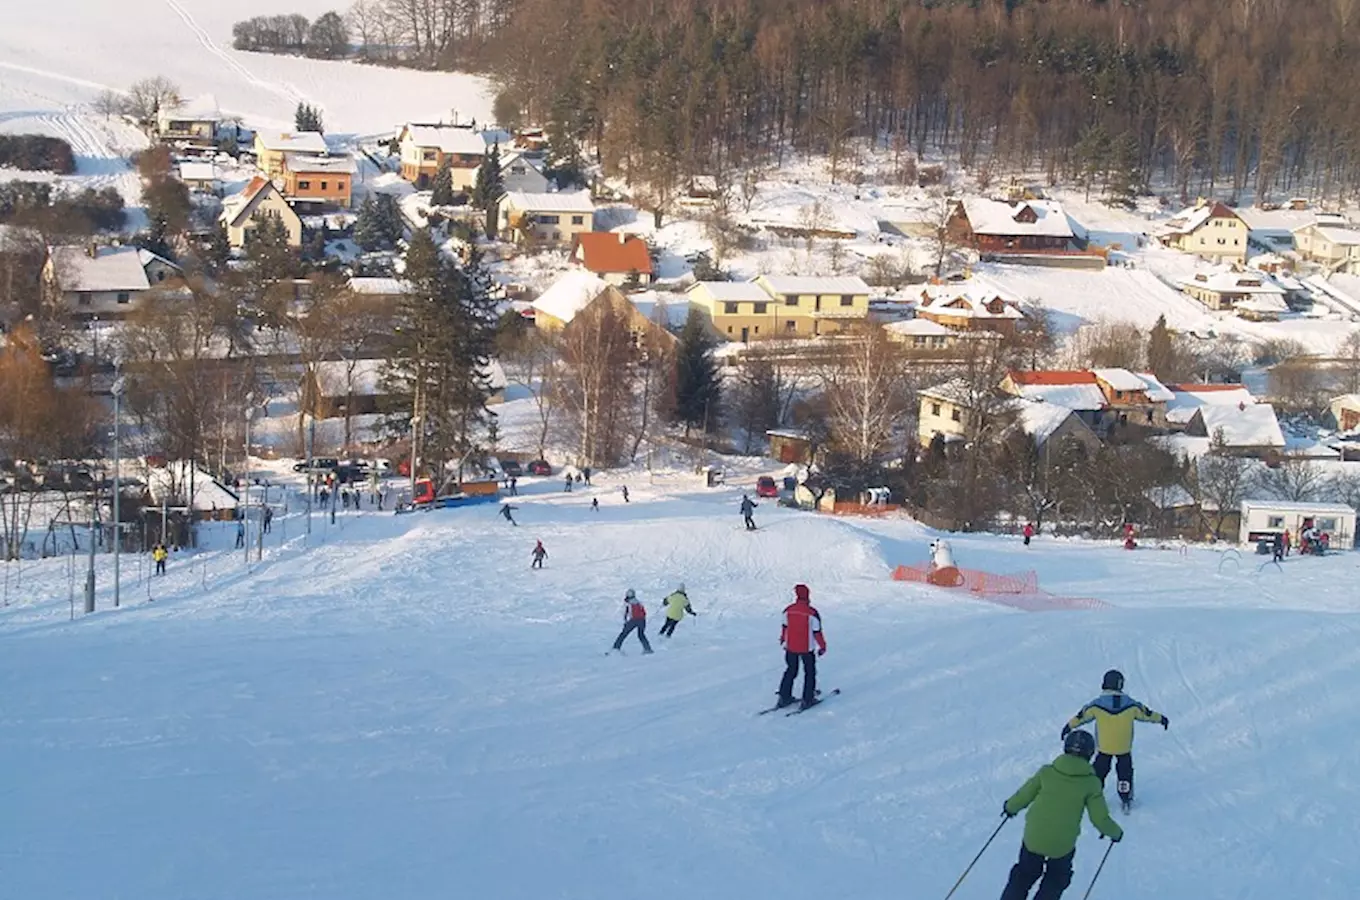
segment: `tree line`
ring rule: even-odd
[[[75,170],[75,161],[70,145],[62,139],[43,135],[24,134],[16,135],[0,134],[0,168],[6,167],[34,171],[48,171],[58,174],[72,174]]]
[[[464,44],[505,85],[498,111],[513,110],[529,122],[551,122],[562,136],[593,146],[605,167],[657,187],[693,175],[782,160],[789,150],[827,154],[841,173],[853,175],[855,147],[864,140],[906,159],[941,151],[985,180],[1005,172],[1042,170],[1051,179],[1116,181],[1114,193],[1145,189],[1153,176],[1170,182],[1183,200],[1197,193],[1238,198],[1251,189],[1260,200],[1294,191],[1328,197],[1354,194],[1360,180],[1360,6],[1350,0],[1221,3],[1217,0],[1046,0],[971,0],[906,3],[893,0],[684,0],[663,4],[600,3],[593,0],[515,0],[482,10],[479,40]]]
[[[343,18],[336,11],[328,11],[312,21],[299,14],[260,16],[237,22],[233,26],[233,49],[247,51],[296,54],[326,59],[344,58],[350,52],[350,41],[348,29]]]

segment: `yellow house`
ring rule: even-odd
[[[766,291],[773,302],[769,309],[770,327],[779,335],[804,337],[836,333],[867,321],[869,313],[869,286],[857,276],[780,276],[762,275],[754,282]]]
[[[745,342],[779,335],[779,330],[772,314],[777,302],[756,282],[698,282],[688,290],[689,307],[703,315],[715,333],[727,340]]]
[[[919,392],[918,439],[922,446],[929,445],[937,434],[947,442],[961,441],[966,438],[970,412],[967,385],[958,378]]]
[[[1321,264],[1331,272],[1347,272],[1360,275],[1360,229],[1352,227],[1339,218],[1329,217],[1294,231],[1295,248],[1304,259]]]
[[[441,167],[448,163],[451,172],[454,191],[470,191],[475,184],[476,174],[487,152],[487,144],[481,133],[469,126],[407,123],[398,135],[402,177],[422,190],[427,189]]]
[[[236,249],[244,246],[263,217],[274,216],[281,221],[288,236],[289,246],[300,247],[302,242],[302,224],[300,219],[272,182],[263,176],[255,176],[240,193],[227,198],[223,202],[222,220],[226,225],[229,244]]]
[[[1222,202],[1209,202],[1201,200],[1196,206],[1185,210],[1173,217],[1156,235],[1164,245],[1213,261],[1246,264],[1249,225]]]
[[[594,205],[588,190],[567,192],[541,193],[508,192],[501,200],[499,206],[500,222],[503,235],[510,234],[517,240],[527,243],[560,243],[573,244],[578,236],[593,231]]]
[[[675,341],[674,336],[639,310],[621,290],[590,272],[577,270],[566,273],[532,303],[536,327],[551,332],[567,331],[578,317],[588,309],[599,303],[609,303],[627,319],[634,345],[640,345],[646,337]]]
[[[286,169],[286,154],[323,156],[329,153],[323,135],[318,132],[269,132],[261,130],[255,134],[254,146],[258,167],[272,177],[282,175]]]

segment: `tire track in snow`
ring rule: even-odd
[[[203,48],[221,60],[231,70],[250,84],[261,88],[289,101],[303,101],[307,98],[290,84],[280,85],[263,80],[254,75],[250,70],[215,43],[211,36],[199,25],[192,15],[176,0],[166,0],[166,4],[186,25]]]

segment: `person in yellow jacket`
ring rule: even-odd
[[[158,543],[153,549],[152,554],[155,565],[155,575],[164,575],[166,570],[166,561],[168,557],[168,553],[164,545]]]
[[[1063,737],[1086,723],[1095,722],[1099,749],[1092,766],[1103,787],[1113,759],[1116,769],[1118,793],[1125,810],[1131,805],[1133,798],[1133,765],[1131,755],[1135,722],[1140,721],[1162,724],[1164,730],[1169,728],[1169,718],[1124,694],[1124,675],[1117,670],[1109,670],[1104,675],[1101,695],[1085,705],[1063,728]]]
[[[663,604],[666,620],[660,630],[661,636],[669,637],[673,634],[678,623],[685,617],[686,613],[697,616],[697,612],[693,610],[686,593],[684,584],[680,583],[675,591],[665,598]]]

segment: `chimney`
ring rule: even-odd
[[[627,237],[625,233],[619,231],[618,235],[618,239],[621,246],[626,243]]]

